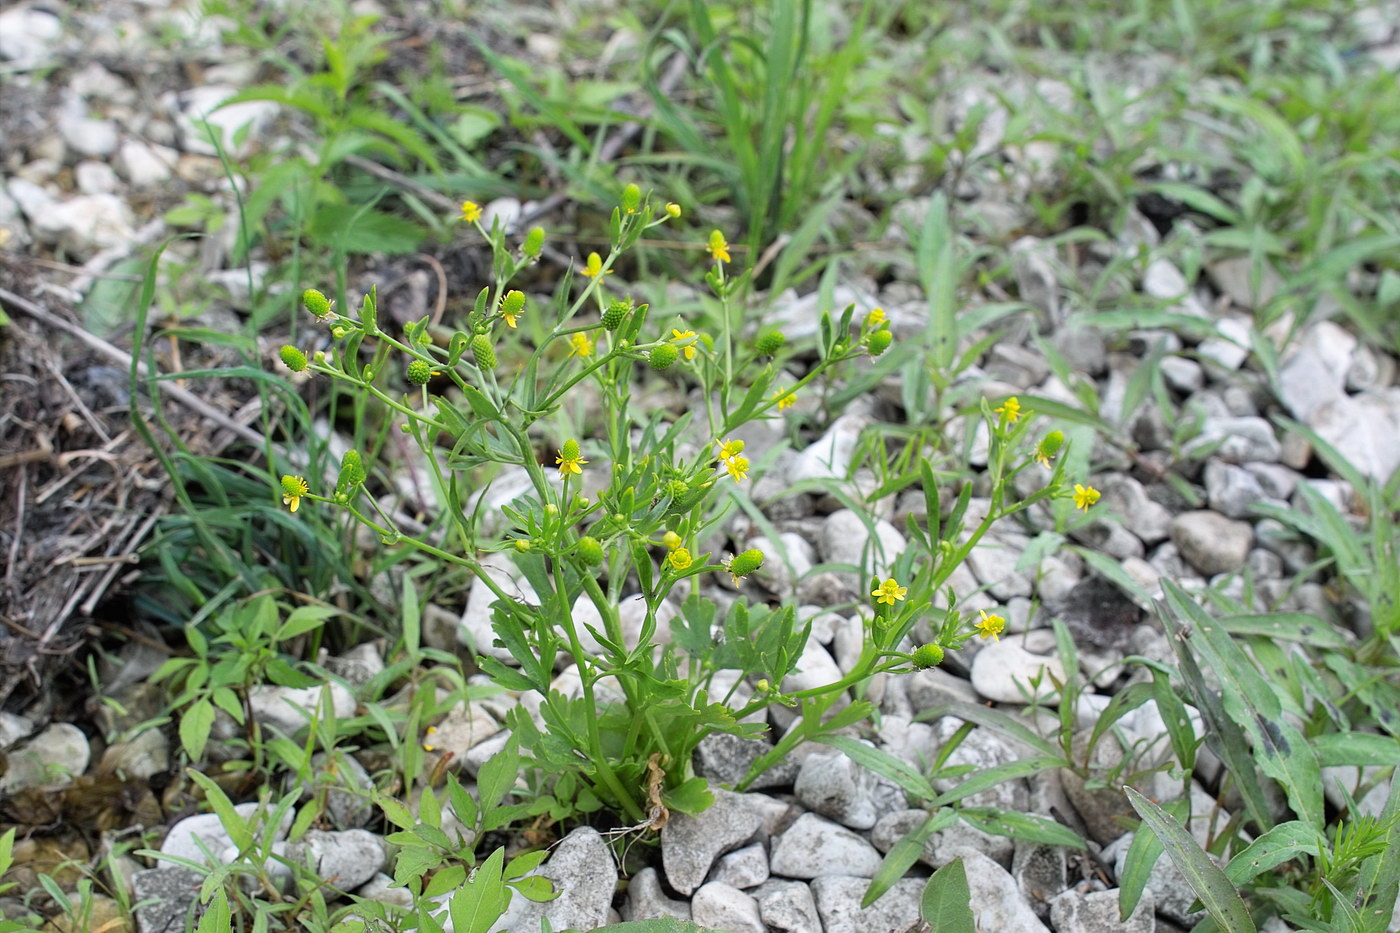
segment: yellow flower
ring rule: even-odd
[[[598,253],[593,252],[588,255],[585,265],[579,272],[586,277],[593,278],[603,274],[602,260]],[[605,274],[612,274],[613,270],[609,269]]]
[[[726,461],[726,469],[736,483],[740,482],[745,478],[749,468],[750,463],[748,459],[742,456],[735,456]]]
[[[721,231],[716,229],[709,235],[708,250],[712,258],[717,261],[728,262],[732,261],[729,251],[729,245]]]
[[[894,578],[888,578],[875,590],[870,593],[876,598],[876,604],[883,603],[892,606],[899,600],[905,600],[907,592],[907,587],[900,586]]]
[[[1087,487],[1076,483],[1074,490],[1074,501],[1076,509],[1082,509],[1086,511],[1099,500],[1101,493],[1093,487]]]
[[[887,318],[886,312],[881,307],[876,307],[869,312],[866,319],[866,326],[869,328],[874,328],[885,322]]]
[[[570,356],[586,357],[591,355],[593,351],[593,344],[585,333],[579,332],[570,336],[570,341],[571,347]]]
[[[501,299],[501,316],[512,329],[516,328],[516,317],[522,315],[526,304],[526,297],[522,291],[512,289]]]
[[[683,347],[683,352],[685,357],[688,361],[693,360],[697,352],[695,346],[697,334],[692,330],[680,331],[672,328],[671,332],[673,336],[671,342]]]
[[[474,223],[479,220],[482,215],[482,207],[473,201],[468,200],[461,203],[461,216],[463,221],[469,223]]]
[[[743,452],[745,445],[743,440],[737,440],[727,439],[721,442],[716,442],[720,447],[717,457],[722,460],[727,460]]]
[[[778,396],[776,400],[776,406],[779,411],[783,411],[795,405],[797,399],[795,393],[791,390],[789,390]]]
[[[436,746],[433,745],[426,741],[422,745],[423,751],[431,752],[436,750]],[[438,731],[434,726],[429,726],[425,731],[428,736],[434,735]]]
[[[681,217],[682,209],[680,205],[674,202],[668,202],[665,206],[665,212],[673,219]]]
[[[1021,407],[1017,397],[1013,396],[1006,399],[1000,407],[993,410],[997,415],[1004,415],[1008,423],[1016,423],[1021,415]]]
[[[283,499],[284,505],[288,506],[290,512],[294,513],[298,510],[301,498],[308,493],[309,488],[306,480],[300,476],[284,475],[281,480],[281,484],[283,491]]]
[[[999,615],[990,615],[984,610],[979,610],[980,619],[974,623],[979,632],[981,638],[985,639],[989,637],[999,641],[999,634],[1005,629],[1005,619]]]
[[[686,548],[682,547],[672,551],[668,556],[668,560],[673,569],[677,571],[683,571],[692,565],[693,560],[690,553]]]
[[[565,442],[559,451],[556,461],[559,469],[561,479],[567,479],[570,473],[579,475],[583,472],[582,465],[589,462],[581,457],[581,453],[577,441],[572,439]]]

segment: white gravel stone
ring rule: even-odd
[[[872,423],[869,417],[859,414],[845,414],[835,419],[822,437],[799,453],[792,467],[789,479],[792,483],[812,479],[844,479],[850,474],[852,462],[861,432]]]
[[[452,754],[454,762],[460,764],[470,749],[500,732],[503,726],[479,703],[471,702],[453,709],[433,727],[433,731],[424,737],[424,744],[431,746],[434,753],[441,755]]]
[[[85,159],[74,167],[74,176],[80,193],[89,195],[96,194],[107,194],[116,192],[120,185],[120,181],[111,166],[103,162]]]
[[[1149,497],[1146,487],[1137,479],[1122,473],[1095,475],[1090,483],[1101,491],[1103,511],[1121,519],[1122,526],[1139,538],[1144,544],[1150,546],[1166,539],[1170,532],[1171,514],[1169,510]]]
[[[349,719],[354,715],[356,704],[354,695],[342,684],[332,681],[321,687],[294,688],[275,685],[254,685],[249,692],[249,706],[253,718],[265,727],[273,727],[288,736],[293,736],[303,728],[313,716],[319,721],[329,715],[339,720]],[[322,700],[322,689],[329,691],[329,705]]]
[[[414,897],[409,889],[395,883],[393,878],[381,872],[375,874],[371,879],[354,892],[356,896],[380,903],[407,909],[414,908]]]
[[[494,645],[495,633],[492,627],[492,604],[498,599],[495,593],[482,579],[475,579],[469,591],[467,603],[459,623],[458,642],[479,654],[488,655],[509,663],[515,662],[508,650]],[[501,589],[512,597],[537,607],[540,601],[533,588],[508,557],[498,556],[482,560],[482,568]]]
[[[1400,464],[1400,388],[1390,388],[1386,390],[1336,398],[1311,410],[1308,423],[1319,435],[1343,453],[1354,467],[1366,475],[1384,483]]]
[[[1063,322],[1057,275],[1054,266],[1045,254],[1048,250],[1040,239],[1028,236],[1017,240],[1009,247],[1012,266],[1021,299],[1044,313],[1052,324],[1059,324]]]
[[[1033,694],[1043,700],[1056,696],[1057,692],[1053,686],[1052,679],[1063,682],[1065,674],[1062,662],[1057,658],[1034,654],[1024,649],[1016,641],[1008,639],[986,645],[973,660],[971,674],[972,687],[985,699],[1009,703],[1026,703]],[[1031,682],[1037,678],[1041,681],[1037,689]]]
[[[768,879],[770,875],[767,851],[761,843],[756,843],[721,856],[711,873],[710,881],[719,882],[741,889],[748,889],[756,887]]]
[[[1321,321],[1306,328],[1297,338],[1281,362],[1278,383],[1281,401],[1295,418],[1310,423],[1313,412],[1323,405],[1343,397],[1346,378],[1358,341],[1353,335],[1331,321]]]
[[[1239,369],[1248,357],[1252,347],[1252,337],[1249,323],[1240,318],[1228,317],[1219,320],[1216,325],[1217,336],[1207,338],[1198,345],[1197,352],[1201,358],[1224,370],[1230,371]]]
[[[26,65],[35,65],[40,63],[61,44],[63,36],[62,24],[58,16],[33,4],[19,4],[0,12],[0,58]]]
[[[385,866],[386,848],[384,840],[363,828],[332,832],[309,830],[301,842],[316,868],[316,874],[337,889],[349,891],[359,887],[371,879]]]
[[[897,882],[876,901],[865,909],[860,906],[869,883],[866,878],[843,875],[833,875],[813,880],[811,888],[826,933],[903,933],[918,919],[920,899],[925,882],[916,878],[906,878]]]
[[[843,827],[813,813],[804,813],[778,837],[774,844],[770,864],[773,873],[787,878],[812,879],[828,875],[852,875],[865,878],[872,878],[880,863],[880,854],[866,839]]]
[[[112,121],[91,118],[81,100],[74,96],[68,98],[60,108],[56,120],[58,130],[66,145],[80,156],[91,157],[108,157],[116,151],[119,139],[117,127]]]
[[[1049,933],[1048,928],[1042,923],[1028,903],[1022,898],[1015,880],[1001,865],[979,852],[967,851],[962,856],[971,896],[970,903],[977,929],[1002,933]]]
[[[232,840],[223,826],[217,814],[207,813],[184,818],[171,827],[159,850],[163,854],[181,858],[200,864],[206,864],[217,857],[232,845]],[[245,821],[251,820],[259,810],[260,804],[250,802],[236,805],[233,810]],[[291,826],[293,815],[289,810],[284,816],[274,835],[275,840],[284,839]],[[160,861],[156,866],[166,869],[174,869],[173,863]],[[203,854],[206,849],[210,856]]]
[[[704,885],[694,893],[691,904],[692,920],[702,927],[734,933],[767,933],[757,900],[752,896],[733,886],[722,882],[711,882]]]
[[[618,879],[617,867],[612,853],[597,831],[590,827],[580,827],[570,832],[554,849],[547,862],[533,873],[552,881],[558,897],[543,903],[533,902],[517,894],[513,895],[506,913],[491,927],[492,933],[506,933],[541,929],[541,918],[547,918],[553,930],[592,930],[607,923]]]
[[[168,146],[149,144],[141,140],[127,139],[121,143],[113,160],[114,169],[134,188],[141,189],[154,187],[168,182],[172,176],[180,154]]]
[[[0,778],[0,794],[12,794],[24,790],[41,789],[62,789],[72,784],[74,777],[82,775],[86,771],[91,759],[91,747],[83,731],[71,723],[53,723],[18,749],[11,751],[8,756],[8,769]]]
[[[758,901],[763,922],[773,929],[782,933],[824,933],[819,914],[809,885],[803,882],[778,879],[771,879],[751,893]]]
[[[1186,561],[1203,574],[1211,575],[1236,571],[1243,566],[1253,542],[1253,530],[1248,523],[1234,521],[1216,512],[1203,510],[1182,513],[1173,519],[1171,532],[1173,541]]]
[[[842,753],[817,753],[808,756],[803,763],[794,787],[796,798],[808,809],[834,820],[849,828],[862,830],[871,828],[875,823],[877,815],[874,797],[877,779],[874,773],[858,765]]]
[[[1154,902],[1150,895],[1144,896],[1139,902],[1132,915],[1125,921],[1120,921],[1118,904],[1120,893],[1118,889],[1088,892],[1073,889],[1064,891],[1051,904],[1050,917],[1057,933],[1154,933],[1156,926]]]
[[[1283,449],[1270,423],[1263,418],[1250,416],[1236,416],[1226,413],[1206,417],[1197,437],[1185,445],[1183,452],[1193,457],[1202,451],[1208,451],[1214,456],[1231,463],[1245,463],[1257,461],[1273,463],[1280,460]]]
[[[632,921],[672,918],[688,922],[692,919],[690,904],[684,901],[675,900],[666,896],[661,886],[660,875],[654,867],[646,867],[634,875],[628,884],[628,899],[622,910],[623,920]]]
[[[238,92],[238,88],[228,85],[211,84],[193,88],[178,94],[167,95],[163,98],[176,122],[183,149],[187,152],[201,155],[216,156],[219,150],[209,137],[211,130],[227,152],[240,158],[249,154],[279,110],[278,104],[265,101],[246,101],[223,107],[218,106]]]
[[[705,881],[717,857],[747,843],[759,830],[762,821],[756,809],[740,795],[715,787],[715,803],[710,807],[696,815],[674,813],[661,832],[662,862],[669,885],[681,894],[690,895]]]
[[[908,545],[904,537],[891,523],[883,519],[873,520],[874,536],[867,525],[869,518],[863,518],[852,510],[843,509],[828,516],[822,526],[819,546],[824,562],[845,564],[868,569],[877,577],[885,577],[889,567]],[[869,551],[869,563],[865,561]]]

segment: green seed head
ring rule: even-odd
[[[1045,436],[1040,443],[1038,448],[1041,453],[1048,457],[1054,457],[1060,450],[1064,442],[1064,436],[1062,431],[1058,430],[1054,430]]]
[[[913,654],[913,661],[916,667],[920,669],[932,668],[940,664],[944,656],[944,650],[940,645],[930,643],[918,647]]]
[[[302,302],[307,311],[319,318],[329,315],[332,309],[332,303],[323,293],[315,289],[306,289],[302,295]]]
[[[621,207],[624,213],[629,214],[637,213],[640,207],[642,195],[641,190],[636,184],[628,184],[624,189],[621,198]]]
[[[576,460],[581,456],[579,443],[574,439],[569,439],[560,447],[560,455],[565,461]]]
[[[296,347],[289,345],[284,345],[279,352],[282,362],[293,372],[303,372],[307,367],[308,361],[304,353]]]
[[[354,490],[364,483],[366,476],[361,455],[357,450],[351,449],[344,454],[335,491],[336,500],[342,502],[348,502]]]
[[[649,356],[649,363],[652,368],[659,371],[669,368],[677,359],[679,352],[677,348],[670,344],[663,344],[653,349]]]
[[[604,328],[610,331],[615,331],[623,322],[632,309],[631,301],[626,300],[618,300],[611,303],[602,314],[601,322]]]
[[[883,329],[870,334],[867,340],[868,351],[872,357],[877,357],[887,350],[892,343],[893,339],[892,333],[888,329]]]
[[[426,386],[433,374],[431,366],[426,361],[415,359],[408,364],[406,371],[407,378],[410,383],[417,386]]]
[[[757,549],[750,549],[739,554],[730,559],[726,567],[729,573],[736,578],[744,577],[759,569],[764,564],[764,555],[762,551]]]
[[[678,479],[673,479],[667,483],[667,491],[673,500],[679,500],[685,496],[689,491],[688,485],[685,481]]]
[[[488,336],[484,334],[477,334],[472,337],[470,344],[473,358],[478,368],[484,371],[494,370],[497,364],[497,359],[494,349]]]
[[[510,290],[505,296],[502,301],[501,310],[503,314],[515,315],[521,313],[525,305],[526,297],[523,292],[516,290]]]
[[[545,230],[541,227],[536,226],[529,230],[522,244],[521,250],[523,254],[531,258],[537,258],[541,253],[545,238]]]
[[[580,537],[577,547],[577,554],[586,566],[595,566],[602,563],[604,555],[601,543],[595,538],[591,536]]]
[[[785,344],[785,335],[777,331],[772,331],[759,336],[755,343],[755,349],[760,355],[769,356],[775,356]]]

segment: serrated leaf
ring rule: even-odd
[[[1145,823],[1163,844],[1164,850],[1184,877],[1207,911],[1225,933],[1254,933],[1256,928],[1237,890],[1225,873],[1210,858],[1181,823],[1157,805],[1132,788],[1125,785],[1124,792]]]
[[[505,849],[497,848],[473,873],[471,879],[457,890],[450,902],[449,911],[455,933],[486,933],[504,911],[510,896],[503,883],[502,870]]]

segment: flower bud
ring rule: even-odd
[[[484,334],[477,334],[472,337],[470,344],[473,358],[478,368],[483,371],[494,370],[497,364],[497,359],[494,349],[488,336]]]
[[[318,318],[322,318],[330,314],[332,310],[332,303],[323,293],[315,289],[306,289],[302,295],[302,302],[306,310]]]
[[[892,333],[887,329],[883,329],[874,332],[869,335],[867,342],[867,347],[869,352],[872,357],[877,357],[887,350],[892,343],[893,339]]]
[[[649,363],[652,368],[659,371],[665,370],[675,362],[679,354],[678,348],[670,344],[663,344],[653,349],[649,356]]]
[[[406,371],[407,378],[410,383],[417,386],[426,386],[434,374],[431,367],[427,362],[420,359],[414,359],[408,365]]]
[[[778,331],[771,331],[759,336],[755,343],[755,349],[760,355],[769,356],[775,356],[785,344],[785,335]]]
[[[349,501],[354,490],[364,483],[366,476],[361,456],[357,450],[351,449],[344,454],[334,494],[335,499],[343,503]]]
[[[286,367],[293,372],[302,372],[307,368],[308,362],[304,353],[296,347],[289,345],[283,345],[279,352],[280,358]]]
[[[674,202],[668,202],[665,206],[666,213],[673,219],[678,219],[682,213],[682,209],[680,205]]]
[[[937,666],[944,659],[944,649],[939,645],[930,643],[918,647],[913,654],[913,663],[917,669],[925,669]]]
[[[636,184],[628,184],[624,189],[621,198],[621,207],[624,214],[636,214],[640,208],[642,195],[641,190]]]
[[[604,555],[601,543],[595,538],[591,536],[580,537],[576,550],[579,557],[586,566],[595,566],[603,562]]]
[[[523,553],[528,552],[531,548],[531,541],[528,539],[516,539],[514,542],[514,546],[517,551]]]
[[[689,491],[688,485],[684,480],[674,479],[667,483],[667,493],[671,496],[673,500],[677,500],[685,496]]]
[[[662,543],[668,551],[674,551],[681,547],[683,540],[676,532],[668,530],[662,537]]]
[[[542,250],[546,234],[542,227],[536,226],[529,230],[521,246],[521,250],[524,255],[531,258],[538,258]]]

